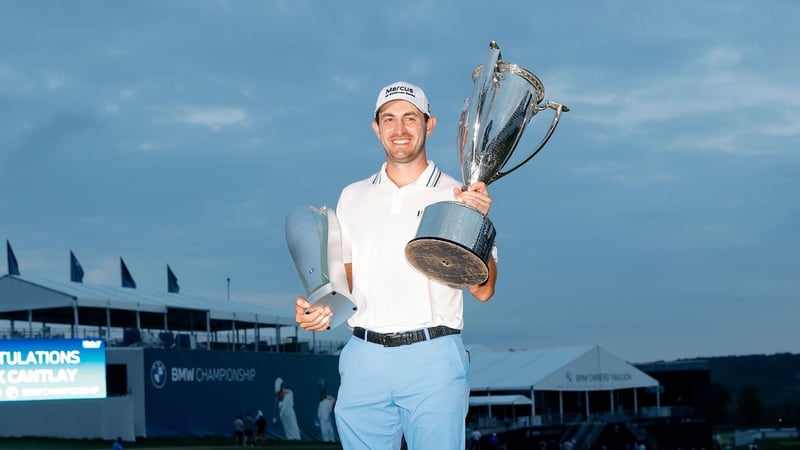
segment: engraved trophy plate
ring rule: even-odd
[[[333,328],[339,326],[351,317],[356,309],[355,303],[350,297],[344,266],[341,243],[341,232],[335,212],[325,207],[304,206],[293,209],[287,215],[285,223],[286,242],[296,270],[301,281],[306,299],[313,305],[327,305],[335,312],[329,327]]]
[[[479,181],[489,184],[521,167],[540,151],[550,138],[559,121],[561,113],[569,110],[566,106],[545,100],[544,85],[533,73],[517,65],[502,60],[499,47],[493,40],[490,44],[486,62],[473,71],[473,94],[465,100],[458,125],[457,146],[463,182],[467,186]],[[459,202],[452,201],[432,204],[425,209],[416,236],[405,247],[406,256],[411,265],[432,279],[451,285],[468,285],[484,283],[488,276],[488,263],[496,233],[492,222],[479,211]],[[537,113],[549,108],[555,111],[550,127],[537,146],[524,158],[508,170],[504,170],[517,146],[526,126]]]

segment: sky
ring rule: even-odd
[[[166,264],[176,274],[182,293],[281,306],[293,315],[294,297],[303,292],[284,240],[284,217],[296,206],[335,206],[341,187],[377,172],[385,156],[369,124],[378,90],[393,81],[404,80],[424,87],[439,123],[428,141],[428,157],[460,179],[455,137],[462,104],[472,92],[472,70],[485,60],[491,40],[499,44],[503,59],[532,71],[545,85],[545,98],[568,106],[551,140],[537,156],[514,173],[488,186],[494,202],[489,216],[497,230],[499,276],[496,295],[487,304],[466,297],[464,342],[500,350],[598,345],[631,362],[717,356],[800,352],[797,314],[800,309],[800,77],[800,3],[793,1],[576,1],[572,2],[421,0],[403,2],[235,1],[102,2],[54,1],[0,3],[0,237],[10,241],[23,276],[69,281],[69,252],[73,250],[85,272],[84,283],[120,286],[119,258],[123,258],[140,290],[166,291]],[[532,150],[552,120],[552,110],[535,115],[511,160],[518,160]],[[342,326],[315,338],[345,340],[349,331]]]

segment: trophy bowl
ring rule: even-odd
[[[473,94],[465,100],[458,125],[457,147],[464,188],[477,182],[491,183],[521,167],[540,151],[551,137],[563,112],[570,110],[565,106],[545,99],[544,85],[533,73],[522,67],[502,60],[499,46],[492,40],[486,62],[473,71]],[[410,264],[428,277],[449,285],[470,285],[484,283],[488,277],[488,261],[493,249],[496,230],[489,218],[478,210],[456,201],[433,203],[425,208],[415,237],[405,247],[406,257]],[[534,149],[518,163],[504,171],[524,132],[526,126],[537,113],[547,109],[554,109],[554,115],[549,129]]]

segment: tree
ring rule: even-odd
[[[737,401],[737,415],[738,423],[747,426],[762,425],[764,418],[764,410],[761,398],[755,385],[749,384],[742,388]]]
[[[800,423],[800,401],[796,400],[786,400],[782,404],[770,408],[765,406],[765,414],[768,423],[773,423],[777,427],[797,427]]]
[[[730,390],[720,383],[712,382],[710,384],[710,406],[709,419],[712,425],[718,426],[724,424],[729,420],[728,405],[731,400]]]

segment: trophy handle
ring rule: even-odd
[[[549,108],[554,110],[555,112],[551,125],[548,131],[540,142],[529,155],[520,162],[510,169],[506,171],[498,171],[491,181],[491,183],[514,171],[526,163],[540,151],[548,141],[552,135],[559,121],[562,112],[568,112],[569,108],[566,106],[549,100],[544,106],[539,105],[535,106],[537,112],[542,111]]]

